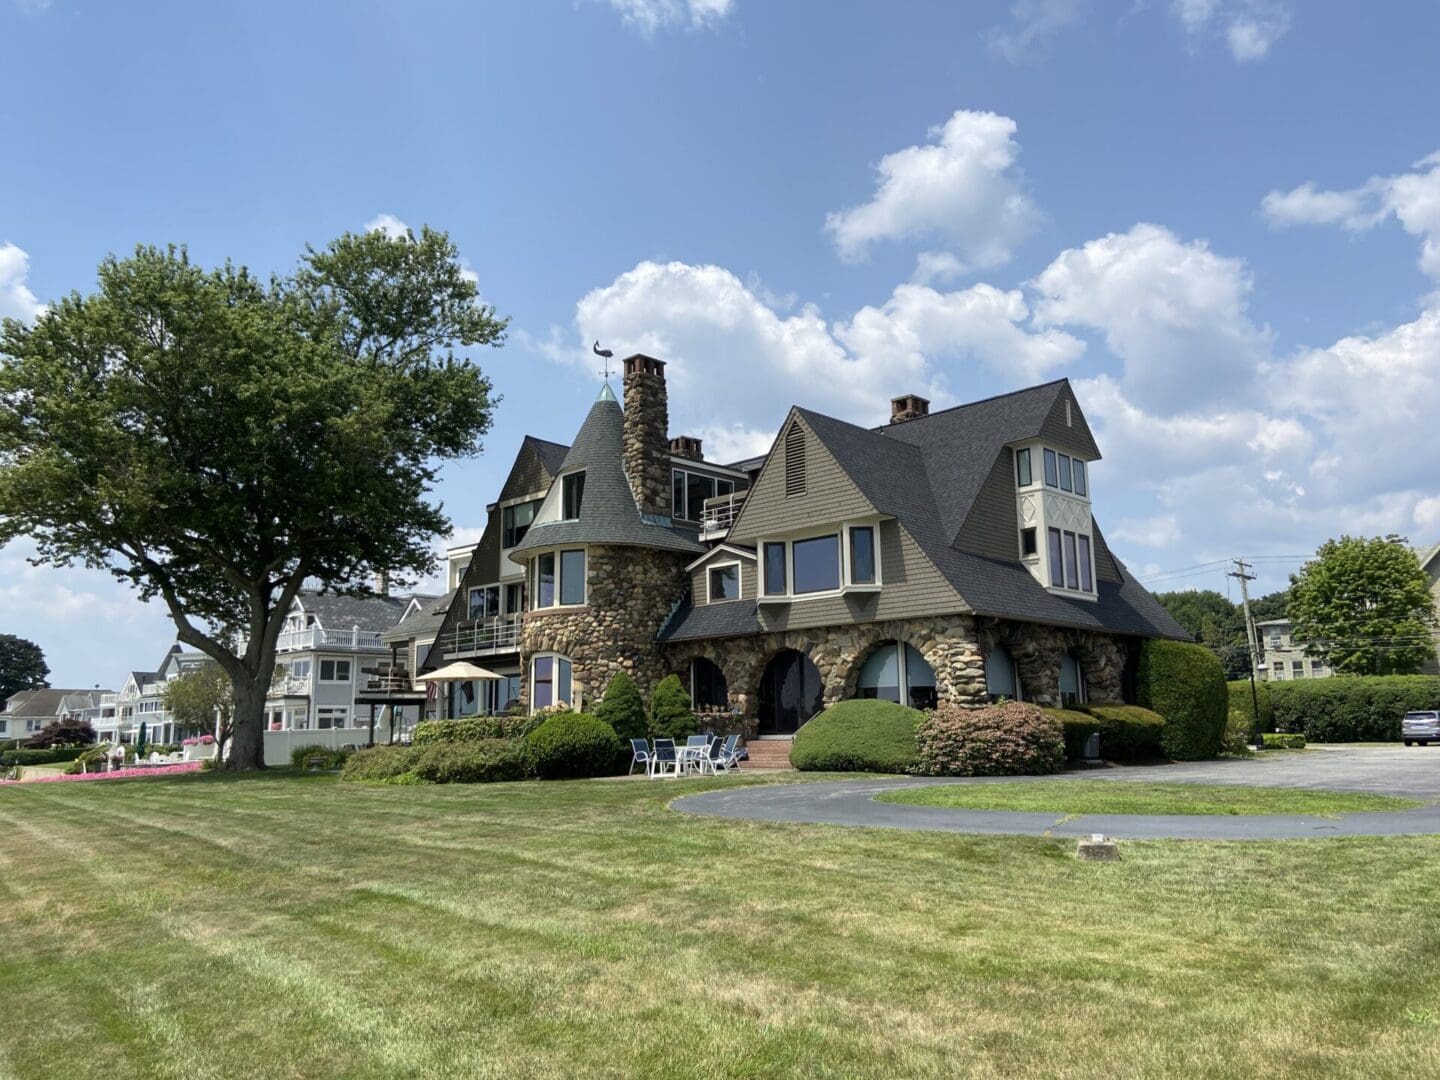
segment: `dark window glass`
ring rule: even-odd
[[[1075,589],[1079,587],[1076,563],[1076,534],[1066,531],[1064,537],[1065,587]]]
[[[584,550],[568,550],[560,552],[560,603],[566,605],[579,605],[585,603],[585,585],[586,571]]]
[[[1021,530],[1021,534],[1022,556],[1031,556],[1037,554],[1037,530],[1033,527]]]
[[[1072,491],[1071,460],[1068,455],[1060,454],[1058,458],[1059,464],[1059,487],[1065,491]]]
[[[523,540],[533,519],[540,500],[533,501],[504,508],[502,514],[503,547],[510,548],[515,546]]]
[[[783,595],[787,592],[785,545],[781,543],[766,543],[764,547],[764,590],[767,595]]]
[[[1048,528],[1048,539],[1049,575],[1052,586],[1064,586],[1062,546],[1061,531],[1054,528]]]
[[[1022,487],[1030,485],[1033,481],[1031,459],[1031,451],[1027,447],[1016,452],[1017,484]]]
[[[1073,459],[1072,464],[1074,494],[1088,496],[1086,470],[1086,466],[1084,462],[1078,459]]]
[[[541,656],[534,659],[532,666],[531,706],[533,712],[554,704],[554,672],[553,657]]]
[[[681,470],[675,468],[672,472],[672,515],[676,517],[683,516],[686,504],[685,493],[685,480],[686,474]]]
[[[871,526],[850,528],[851,566],[851,583],[856,584],[872,584],[876,582],[875,559],[875,529]]]
[[[1043,452],[1045,482],[1047,486],[1054,487],[1058,486],[1058,471],[1055,451],[1046,448]]]
[[[691,690],[692,702],[697,709],[706,710],[724,710],[728,708],[728,687],[723,673],[717,665],[705,658],[697,658],[691,662]]]
[[[585,473],[581,471],[567,475],[562,480],[562,515],[565,520],[579,519],[582,503],[585,478]]]
[[[736,563],[723,566],[711,568],[709,572],[709,589],[708,598],[710,602],[739,599],[740,593],[740,569]]]
[[[1078,555],[1079,561],[1079,571],[1080,587],[1083,591],[1090,592],[1094,591],[1091,567],[1091,545],[1089,536],[1080,535],[1078,539],[1079,551]]]
[[[555,553],[544,553],[536,558],[536,606],[542,608],[555,606],[556,601],[555,592],[556,579],[555,572]]]
[[[702,520],[703,508],[704,501],[715,494],[715,482],[713,478],[691,473],[687,477],[687,496],[685,516],[687,520],[696,521]]]
[[[830,535],[792,542],[792,551],[794,580],[793,590],[796,594],[820,592],[838,589],[840,582],[839,535]]]
[[[519,582],[505,585],[505,609],[507,613],[514,614],[523,611],[524,605],[524,586]]]
[[[726,479],[716,479],[716,496],[733,494],[735,485],[733,481]]]

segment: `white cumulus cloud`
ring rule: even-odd
[[[1173,0],[1172,11],[1190,35],[1195,38],[1216,34],[1223,36],[1233,58],[1241,63],[1265,58],[1274,44],[1289,31],[1293,20],[1292,4],[1280,0]]]
[[[381,232],[391,239],[402,239],[409,235],[410,231],[408,224],[396,216],[388,213],[380,213],[376,217],[365,223],[364,228],[366,232]]]
[[[624,24],[649,37],[662,30],[673,29],[701,30],[711,28],[723,22],[731,13],[734,7],[734,0],[608,0],[609,6],[620,15]]]
[[[1014,137],[1018,126],[1013,119],[988,112],[957,110],[944,125],[930,129],[930,143],[910,146],[886,155],[877,166],[878,180],[874,196],[866,203],[827,215],[825,226],[842,258],[852,262],[863,259],[874,244],[886,241],[941,241],[954,260],[949,270],[975,270],[1008,262],[1016,245],[1036,227],[1041,215],[1022,187],[1023,178],[1016,164],[1020,148]]]
[[[0,318],[8,317],[31,323],[45,308],[27,285],[29,266],[29,255],[16,245],[8,242],[0,245]]]
[[[988,49],[1014,64],[1042,55],[1058,33],[1079,22],[1083,12],[1083,0],[1016,0],[1010,5],[1008,22],[990,29],[985,35]]]

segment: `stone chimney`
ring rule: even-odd
[[[671,515],[672,490],[668,438],[668,401],[664,370],[665,362],[637,353],[623,361],[624,418],[623,439],[624,467],[641,512],[666,517]]]
[[[670,452],[672,456],[698,461],[703,461],[702,440],[692,436],[677,436],[670,439]]]
[[[926,416],[928,416],[930,400],[911,394],[891,399],[891,423],[894,424]]]

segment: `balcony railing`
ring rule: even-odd
[[[462,623],[437,643],[442,656],[447,659],[454,659],[481,654],[516,650],[519,642],[521,622],[520,615],[511,615]]]
[[[743,507],[748,491],[739,491],[731,494],[716,496],[704,501],[702,508],[701,535],[703,539],[712,539],[727,534]]]
[[[406,695],[425,692],[425,683],[417,689],[410,672],[404,669],[396,668],[378,672],[365,673],[362,684],[364,694],[383,695],[387,694]]]
[[[310,628],[302,630],[284,631],[277,638],[277,652],[288,652],[326,648],[356,651],[366,651],[381,652],[388,651],[379,631],[369,631],[356,628],[351,630],[334,630],[315,628]]]
[[[272,679],[268,696],[272,698],[287,696],[308,696],[311,688],[311,678],[307,676],[283,676]]]

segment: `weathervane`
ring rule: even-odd
[[[598,340],[596,340],[591,348],[594,354],[604,359],[605,363],[601,374],[607,382],[611,375],[609,367],[609,361],[613,356],[613,351],[608,349],[602,350],[599,346]]]

